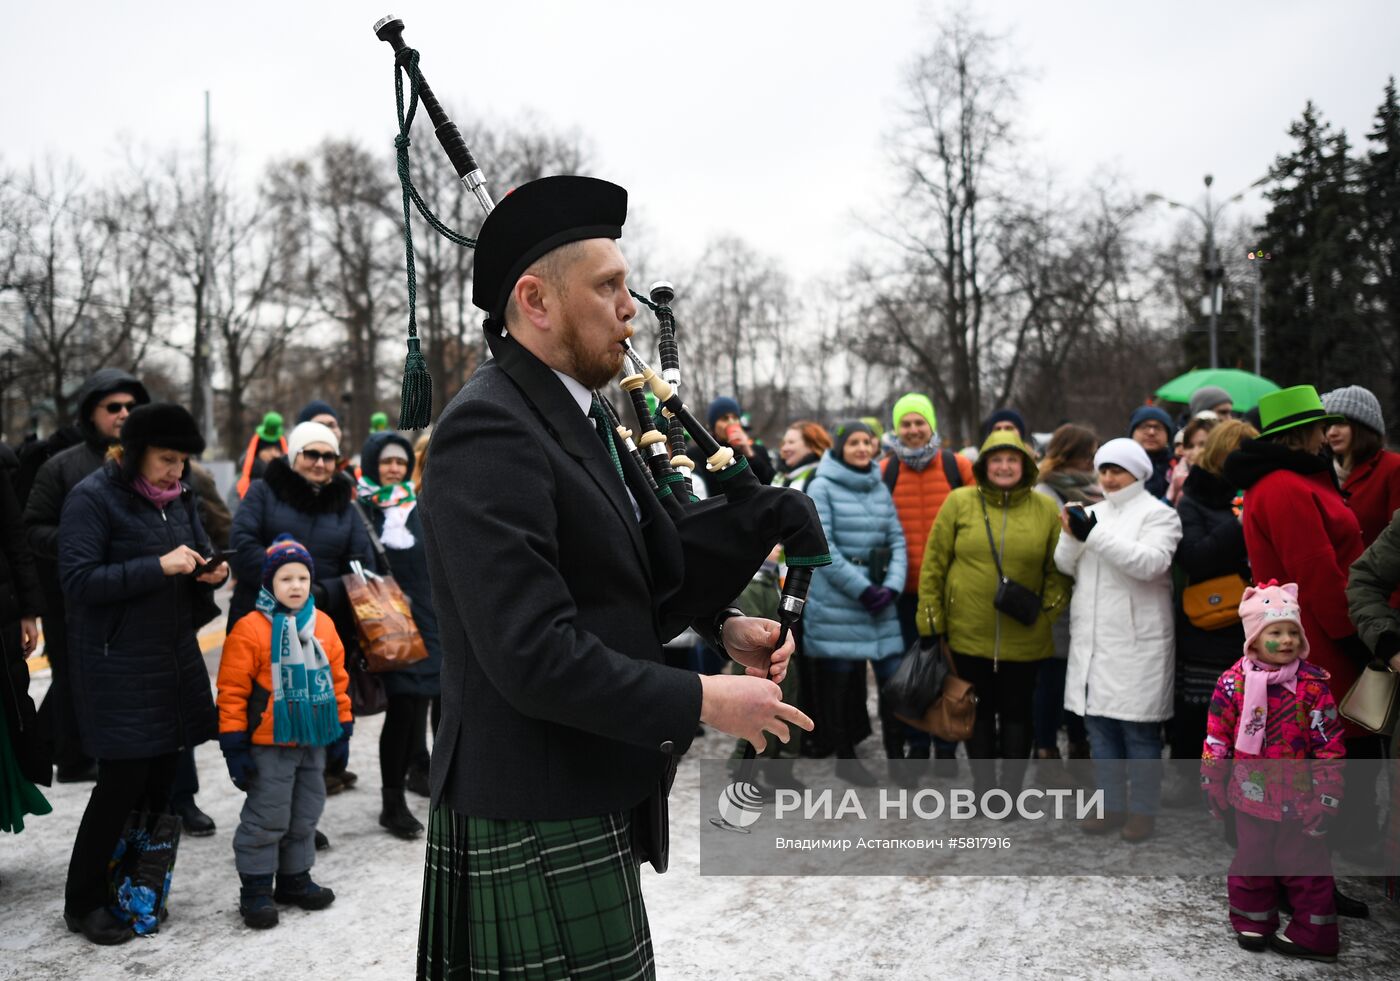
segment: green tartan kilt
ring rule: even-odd
[[[552,821],[503,820],[464,816],[439,806],[430,813],[417,968],[419,979],[494,977],[532,979],[591,979],[613,981],[655,978],[651,939],[640,889],[639,867],[633,852],[629,814]]]

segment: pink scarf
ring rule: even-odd
[[[178,480],[168,488],[161,488],[151,483],[142,475],[138,474],[132,482],[134,489],[140,494],[162,510],[167,504],[180,496],[182,488]]]
[[[1267,686],[1281,684],[1291,692],[1296,692],[1296,678],[1302,658],[1296,658],[1288,664],[1272,669],[1247,656],[1239,662],[1238,667],[1244,674],[1245,683],[1243,704],[1240,714],[1235,747],[1238,751],[1256,756],[1261,755],[1267,719]]]

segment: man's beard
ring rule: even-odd
[[[584,345],[579,328],[571,321],[565,324],[561,333],[561,341],[566,364],[565,373],[590,390],[602,388],[617,375],[621,368],[622,355],[619,351],[616,358],[594,355]]]

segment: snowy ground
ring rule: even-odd
[[[694,757],[727,757],[732,742],[713,733],[698,742],[679,772],[672,800],[672,868],[662,877],[645,867],[643,882],[661,978],[830,979],[1055,977],[1107,979],[1192,978],[1395,978],[1400,960],[1400,908],[1384,901],[1374,880],[1342,880],[1346,891],[1372,904],[1371,921],[1342,920],[1343,951],[1338,966],[1293,962],[1272,954],[1248,954],[1234,945],[1225,915],[1224,878],[1132,878],[701,877],[698,870],[699,776]],[[334,978],[343,981],[413,976],[424,844],[395,840],[378,827],[377,737],[382,716],[359,721],[350,759],[360,785],[329,800],[322,825],[333,847],[319,855],[314,876],[337,892],[336,904],[319,914],[283,909],[281,927],[264,933],[247,930],[239,920],[231,838],[243,796],[228,781],[216,744],[205,744],[196,753],[203,787],[198,802],[219,824],[214,837],[183,839],[174,880],[170,919],[159,935],[114,948],[96,948],[66,931],[60,915],[68,854],[91,785],[55,785],[48,793],[55,812],[29,822],[23,835],[0,837],[0,978],[177,978],[183,980]],[[410,797],[411,807],[426,822],[426,801]],[[37,700],[48,685],[40,675],[30,689]]]

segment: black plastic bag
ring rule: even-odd
[[[906,652],[896,671],[882,686],[881,693],[887,704],[896,715],[916,719],[922,718],[929,707],[942,691],[943,681],[948,668],[935,642],[926,648],[923,640],[916,640]]]

